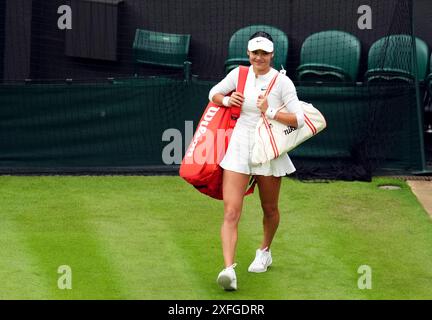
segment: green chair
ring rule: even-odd
[[[191,62],[187,61],[189,51],[191,35],[187,34],[174,34],[151,31],[140,29],[136,29],[135,37],[133,45],[133,51],[136,64],[137,63],[181,69],[183,68],[185,79],[190,79]]]
[[[419,81],[425,80],[429,56],[429,50],[427,45],[423,40],[416,38],[417,71],[413,73],[412,56],[412,35],[399,34],[387,36],[378,40],[370,47],[368,57],[368,69],[365,75],[367,82],[385,81],[398,82],[413,82],[417,74]]]
[[[298,81],[326,82],[355,82],[357,78],[361,51],[361,45],[359,40],[354,36],[346,32],[333,30],[315,33],[306,38],[302,46],[300,56],[300,64],[297,69]]]
[[[230,71],[240,65],[250,65],[248,56],[247,55],[247,46],[249,39],[255,32],[262,31],[266,32],[272,36],[274,44],[274,59],[273,61],[275,69],[281,69],[281,65],[285,67],[286,65],[289,45],[288,38],[284,32],[272,26],[266,25],[251,25],[237,30],[230,38],[228,52],[228,57],[225,63],[225,70],[227,74]]]

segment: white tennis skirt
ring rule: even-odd
[[[255,127],[251,128],[241,124],[237,123],[234,129],[225,155],[220,164],[223,169],[245,174],[252,175],[274,176],[276,177],[285,176],[292,173],[296,170],[288,154],[284,154],[279,157],[261,165],[251,165],[252,148],[254,139]]]

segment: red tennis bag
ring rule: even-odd
[[[221,106],[209,102],[199,123],[197,129],[182,161],[179,172],[180,176],[195,187],[199,191],[213,198],[223,200],[222,187],[222,176],[223,170],[219,164],[222,160],[226,152],[232,132],[240,115],[241,108],[233,106],[229,107]],[[240,66],[237,91],[243,93],[249,68],[244,66]],[[253,193],[256,182],[252,176],[245,195]]]

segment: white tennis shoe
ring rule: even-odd
[[[217,283],[224,289],[228,291],[229,291],[237,290],[237,283],[236,274],[234,268],[236,267],[236,263],[222,270],[219,274],[217,278]]]
[[[266,272],[268,267],[269,267],[272,263],[271,251],[266,248],[262,250],[257,248],[256,252],[256,256],[254,260],[250,265],[248,269],[249,272],[259,273]]]

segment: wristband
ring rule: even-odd
[[[268,108],[265,113],[266,116],[270,119],[275,119],[275,118],[277,111],[277,110],[272,108]]]
[[[230,97],[229,96],[225,96],[222,101],[222,104],[227,107],[228,107],[230,106],[229,101]]]

